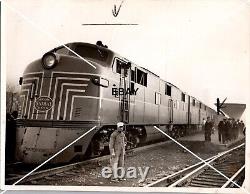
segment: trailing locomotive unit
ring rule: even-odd
[[[138,66],[105,47],[86,43],[70,43],[66,45],[85,60],[80,58],[63,46],[54,49],[45,54],[42,58],[35,61],[28,65],[20,81],[21,87],[21,105],[19,117],[17,124],[17,147],[16,158],[26,163],[41,163],[92,127],[97,126],[95,130],[77,142],[54,159],[53,163],[66,162],[84,156],[98,156],[107,148],[110,135],[119,120],[127,123],[126,129],[128,138],[131,145],[136,146],[141,143],[162,137],[160,133],[153,129],[153,125],[159,126],[165,131],[169,132],[169,124],[172,123],[171,134],[175,136],[182,135],[192,128],[201,124],[202,118],[215,115],[215,111],[201,103],[193,97],[186,94],[172,84],[163,80],[158,76],[148,70]]]

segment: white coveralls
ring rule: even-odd
[[[110,137],[109,147],[111,156],[110,162],[111,166],[113,169],[117,169],[117,167],[124,167],[124,162],[125,148],[127,140],[125,135],[124,132],[118,132],[117,130],[113,132]],[[114,151],[115,155],[113,157],[112,154]]]

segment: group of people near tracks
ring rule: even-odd
[[[236,120],[233,118],[224,118],[224,119],[220,121],[217,127],[218,129],[218,139],[220,143],[224,144],[235,140],[238,139],[240,133],[243,133],[245,136],[245,126],[244,122],[239,120],[240,119]],[[213,119],[212,121],[210,117],[207,117],[207,121],[203,119],[204,123],[204,127],[203,125],[205,137],[205,141],[211,142],[211,136],[213,132],[214,134],[215,129],[215,125]]]
[[[227,118],[229,119],[224,118],[226,119],[221,120],[218,125],[218,130],[219,142],[224,143],[222,144],[238,139],[239,134],[242,133],[245,135],[245,125],[243,121],[236,120],[232,118]]]

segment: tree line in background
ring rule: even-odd
[[[14,111],[18,111],[20,106],[20,92],[18,86],[12,85],[14,84],[7,83],[6,88],[6,113],[10,113],[10,114]]]

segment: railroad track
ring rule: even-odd
[[[240,184],[244,181],[245,159],[245,143],[240,145],[205,160],[207,164],[204,164],[204,162],[200,162],[175,173],[166,177],[161,178],[155,181],[144,186],[146,187],[203,187],[207,188],[211,187],[216,188],[224,188],[237,187],[233,182]],[[226,176],[220,174],[212,168],[207,165],[208,164],[212,166]],[[229,180],[226,178],[228,176]]]
[[[39,171],[33,173],[27,177],[19,183],[17,184],[22,184],[44,178],[48,180],[51,180],[56,179],[60,177],[68,177],[73,176],[80,172],[82,170],[81,168],[88,164],[99,165],[99,162],[104,161],[106,161],[110,159],[110,155],[107,155],[103,156],[79,162],[61,166],[52,168],[49,168],[49,167]],[[11,171],[6,170],[6,176],[5,181],[6,185],[11,185],[13,184],[27,174],[37,166],[29,167],[25,166],[24,168],[22,163],[17,163],[17,165],[8,165],[7,163],[6,167],[11,166]],[[133,155],[134,153],[159,146],[164,145],[171,143],[171,141],[163,141],[165,142],[160,142],[152,144],[139,147],[129,150],[126,151],[128,157]]]
[[[16,177],[23,176],[28,172],[32,170],[33,167],[34,169],[34,167],[30,165],[26,165],[21,162],[14,162],[16,163],[6,164],[5,172],[6,176],[6,179],[11,179]]]

